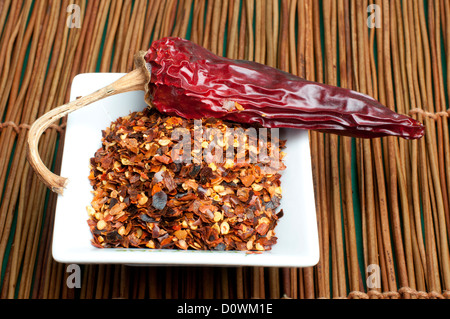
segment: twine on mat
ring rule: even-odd
[[[14,131],[18,134],[19,134],[22,129],[28,130],[30,129],[30,125],[28,124],[19,124],[19,125],[11,121],[7,121],[7,122],[0,123],[0,131],[5,128],[8,127],[12,127]],[[64,123],[60,125],[52,124],[47,128],[51,129],[55,129],[59,134],[63,133],[66,126],[66,124]]]
[[[441,293],[434,291],[426,292],[422,291],[418,291],[412,288],[408,287],[403,287],[397,290],[399,291],[394,291],[380,292],[376,290],[371,290],[366,293],[365,292],[355,291],[350,292],[347,299],[357,299],[355,298],[364,299],[404,299],[406,295],[408,295],[417,299],[450,299],[450,291],[445,291]]]
[[[411,109],[409,112],[410,115],[416,114],[420,114],[425,117],[428,117],[433,119],[437,121],[438,117],[449,117],[450,115],[450,109],[446,110],[448,111],[443,111],[434,113],[425,111],[419,108],[413,108],[415,109]]]

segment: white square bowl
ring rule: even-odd
[[[281,182],[283,193],[279,209],[283,209],[284,214],[274,231],[279,241],[269,250],[256,255],[240,251],[211,251],[126,248],[96,248],[91,243],[92,235],[87,224],[88,216],[85,207],[91,203],[93,190],[88,179],[90,159],[101,146],[102,131],[119,117],[127,115],[131,112],[140,111],[146,107],[143,90],[112,96],[87,106],[68,115],[61,171],[61,176],[67,177],[69,181],[63,195],[58,195],[56,209],[52,248],[53,259],[63,263],[93,264],[160,265],[247,266],[284,267],[307,267],[315,265],[319,260],[319,248],[308,132],[303,130],[280,129],[280,138],[286,139],[286,156],[284,160],[287,169],[282,173]],[[73,81],[71,91],[71,100],[86,95],[111,83],[125,74],[119,73],[90,73],[77,75]]]

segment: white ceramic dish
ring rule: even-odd
[[[92,188],[87,177],[89,173],[89,160],[101,145],[101,131],[118,117],[127,115],[131,112],[143,110],[146,106],[142,92],[136,91],[113,96],[85,107],[68,115],[62,165],[61,176],[67,177],[69,181],[63,195],[58,195],[55,218],[52,253],[56,261],[66,263],[93,264],[107,263],[137,265],[192,265],[225,266],[306,267],[316,265],[319,259],[319,246],[312,177],[309,142],[307,131],[299,130],[280,130],[281,137],[287,139],[285,163],[287,167],[281,178],[283,193],[280,207],[285,211],[275,230],[278,241],[271,250],[258,254],[235,251],[196,251],[107,248],[102,250],[91,245],[92,236],[87,223],[88,216],[86,210],[92,199]],[[115,73],[91,73],[77,75],[73,81],[71,92],[71,100],[90,93],[111,83],[124,74]]]

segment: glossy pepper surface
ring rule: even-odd
[[[414,140],[423,136],[424,128],[421,123],[407,116],[396,113],[369,96],[351,90],[309,81],[278,69],[250,61],[234,60],[218,56],[193,42],[179,38],[168,37],[153,42],[150,48],[143,56],[150,76],[147,86],[146,100],[161,112],[180,116],[189,119],[212,117],[242,123],[259,125],[269,128],[293,128],[313,130],[355,137],[370,138],[392,135]]]

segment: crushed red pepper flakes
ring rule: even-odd
[[[237,250],[259,252],[271,249],[276,242],[275,228],[283,210],[278,211],[282,194],[280,176],[285,167],[281,160],[267,157],[278,162],[276,168],[256,162],[239,162],[239,157],[246,156],[251,159],[251,146],[268,147],[275,141],[279,152],[285,147],[285,141],[271,137],[266,145],[251,143],[252,135],[245,142],[245,154],[235,155],[234,160],[225,157],[227,146],[223,141],[205,138],[201,143],[202,149],[210,149],[217,145],[223,146],[224,160],[220,162],[193,161],[189,163],[179,163],[172,158],[174,148],[180,140],[170,138],[175,128],[186,128],[190,133],[193,157],[197,156],[195,145],[199,143],[194,137],[198,122],[174,116],[163,115],[154,110],[147,109],[118,119],[102,132],[102,146],[91,159],[89,179],[93,190],[93,200],[87,208],[89,217],[88,222],[93,237],[92,244],[98,248],[131,247],[158,249]],[[217,128],[227,137],[227,129],[243,128],[242,125],[215,119],[203,119],[201,123],[204,128]],[[242,142],[235,139],[230,147],[239,147]]]

